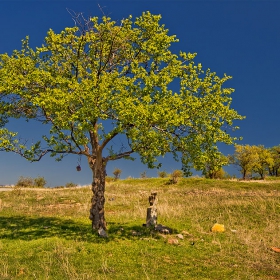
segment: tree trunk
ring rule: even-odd
[[[247,170],[243,169],[243,180],[247,179],[246,178],[246,171]]]
[[[105,198],[104,193],[105,195],[105,184],[106,168],[106,164],[102,158],[103,157],[99,157],[95,161],[91,163],[89,162],[91,168],[93,173],[93,179],[92,188],[93,196],[91,202],[90,217],[89,217],[92,222],[92,230],[96,232],[97,231],[99,235],[103,237],[107,237],[106,229],[106,223],[104,210]]]

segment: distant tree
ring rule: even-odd
[[[90,212],[93,230],[106,237],[105,205],[105,179],[107,162],[120,159],[131,159],[132,154],[139,153],[142,162],[150,168],[159,167],[158,159],[167,153],[172,153],[176,159],[182,160],[184,170],[188,170],[193,161],[198,162],[208,156],[204,149],[214,147],[221,143],[231,144],[236,140],[227,133],[235,120],[243,119],[231,106],[231,93],[235,90],[222,87],[232,77],[225,75],[221,78],[209,69],[203,72],[201,63],[194,63],[195,54],[181,52],[177,54],[173,53],[171,45],[177,41],[176,36],[168,35],[168,30],[158,22],[162,17],[145,12],[133,22],[131,16],[118,23],[104,16],[101,21],[95,17],[85,20],[81,15],[73,15],[77,27],[67,28],[58,34],[51,30],[47,33],[44,45],[35,49],[30,48],[27,37],[23,42],[22,49],[9,54],[0,54],[0,113],[5,121],[9,118],[32,120],[45,127],[46,131],[39,135],[43,129],[38,129],[38,140],[41,135],[42,140],[30,145],[5,128],[0,128],[0,150],[15,152],[31,161],[37,161],[47,154],[60,160],[66,155],[71,154],[86,157],[93,176],[92,190],[93,194]],[[117,136],[123,145],[115,145]]]
[[[147,178],[147,174],[146,171],[144,171],[140,173],[140,177],[144,179],[145,178]]]
[[[34,185],[34,179],[30,177],[28,177],[20,176],[17,182],[16,181],[16,186],[21,187],[33,187]]]
[[[203,160],[199,161],[199,162],[194,164],[194,168],[197,170],[201,170],[203,175],[207,178],[214,179],[218,178],[221,174],[222,167],[229,164],[229,159],[220,152],[216,148],[212,148],[207,150],[206,149],[207,156],[204,157]]]
[[[273,168],[274,162],[272,154],[269,149],[267,149],[262,145],[258,145],[260,146],[253,146],[253,147],[258,155],[258,159],[257,160],[254,164],[253,167],[253,171],[258,174],[260,175],[261,179],[264,179],[267,173],[268,174],[269,173],[269,169]]]
[[[159,177],[162,178],[166,178],[167,176],[167,172],[165,171],[159,171],[158,174]]]
[[[212,179],[223,179],[230,178],[230,175],[226,172],[225,172],[223,168],[220,168],[220,170],[216,171],[214,175],[214,178]]]
[[[119,179],[122,172],[122,170],[118,168],[115,168],[113,172],[113,173],[115,180]]]
[[[171,174],[171,182],[174,184],[178,183],[179,178],[183,177],[183,171],[181,170],[174,170]]]
[[[269,149],[273,160],[273,163],[270,167],[269,165],[269,175],[272,176],[279,176],[280,174],[280,145],[276,146],[275,146]]]
[[[16,186],[21,187],[44,187],[46,185],[46,181],[44,177],[39,176],[35,178],[20,176],[17,182],[16,181]]]
[[[67,182],[65,185],[66,188],[70,188],[77,187],[77,184],[76,184],[72,182]]]
[[[256,148],[256,146],[244,145],[235,145],[235,151],[234,155],[230,156],[230,163],[234,164],[239,167],[243,179],[246,179],[246,176],[252,172],[253,168],[257,162],[258,160],[258,152]]]
[[[45,186],[47,182],[44,177],[39,176],[35,178],[34,179],[34,186],[39,187],[43,187]]]

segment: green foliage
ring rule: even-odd
[[[20,177],[16,183],[16,186],[19,187],[34,187],[34,179],[30,177],[28,177],[20,176]]]
[[[15,151],[16,148],[15,148],[18,144],[18,140],[16,139],[15,138],[17,134],[18,133],[11,132],[9,131],[5,128],[0,128],[0,151]],[[0,103],[0,107],[1,109],[1,105]],[[0,93],[1,95],[1,90]],[[1,118],[1,113],[0,116]]]
[[[39,176],[35,178],[20,176],[16,184],[17,187],[27,187],[31,188],[36,187],[40,188],[45,187],[46,183],[47,183],[44,177]]]
[[[208,157],[204,157],[200,162],[195,164],[194,167],[197,170],[202,170],[202,173],[206,178],[215,179],[219,178],[224,175],[222,175],[222,167],[229,164],[229,159],[221,153],[215,148],[212,147],[212,148],[208,150]]]
[[[265,179],[264,178],[268,173],[269,168],[270,168],[274,165],[274,161],[271,153],[270,150],[265,148],[265,147],[261,145],[259,146],[254,147],[256,150],[258,155],[258,159],[256,163],[255,163],[253,167],[253,171],[260,175],[261,179]]]
[[[39,176],[35,178],[34,179],[34,186],[37,187],[45,187],[45,186],[47,182],[44,177]]]
[[[257,162],[258,160],[258,155],[254,145],[253,147],[249,145],[235,145],[235,152],[233,156],[230,156],[230,162],[238,166],[240,169],[241,174],[243,179],[246,179],[248,175],[250,175],[252,171],[254,166]]]
[[[105,180],[107,183],[112,182],[116,179],[114,177],[106,176]]]
[[[240,167],[240,170],[243,176],[244,180],[248,175],[253,176],[254,172],[260,176],[260,179],[264,179],[267,174],[271,176],[277,176],[279,171],[280,165],[280,150],[278,146],[271,148],[266,148],[262,145],[256,146],[255,145],[251,146],[247,145],[244,146],[240,145],[235,145],[235,154],[229,157],[229,161],[234,164]]]
[[[131,17],[125,18],[119,24],[107,17],[89,19],[86,30],[81,31],[78,27],[66,28],[58,34],[49,29],[43,46],[31,49],[28,37],[22,41],[22,50],[15,50],[12,55],[0,54],[0,86],[1,100],[0,109],[7,117],[34,119],[50,127],[50,131],[42,134],[42,140],[30,146],[15,139],[15,134],[1,129],[0,149],[15,152],[30,160],[38,160],[47,153],[59,160],[66,154],[78,154],[94,160],[96,156],[103,156],[103,151],[111,140],[119,135],[126,136],[128,145],[119,151],[115,147],[108,148],[110,154],[104,157],[104,162],[121,158],[129,158],[132,153],[138,153],[142,161],[150,167],[160,166],[156,159],[171,151],[177,158],[183,153],[182,161],[186,168],[191,164],[199,165],[210,157],[209,149],[216,148],[218,143],[232,144],[236,139],[225,132],[225,127],[233,126],[233,121],[243,119],[238,113],[230,107],[232,88],[224,88],[224,84],[232,77],[226,75],[219,77],[208,69],[203,71],[201,63],[194,63],[195,54],[181,52],[177,55],[171,51],[171,46],[179,40],[173,35],[168,35],[168,30],[160,22],[161,16],[145,12],[133,22]],[[107,122],[112,125],[105,129]]]
[[[171,181],[173,184],[177,184],[179,179],[179,178],[183,177],[183,171],[181,170],[174,170],[171,174]]]
[[[166,178],[168,175],[166,171],[159,171],[158,174],[159,177],[162,178]]]
[[[24,190],[17,196],[12,192],[0,192],[1,209],[0,230],[0,279],[149,279],[253,279],[260,280],[280,278],[279,263],[279,254],[269,249],[273,246],[278,246],[280,238],[279,226],[280,214],[279,210],[280,188],[279,182],[262,183],[204,179],[182,178],[178,184],[168,188],[165,183],[170,179],[152,178],[143,180],[121,180],[108,185],[106,194],[108,214],[110,220],[108,224],[109,238],[105,240],[93,235],[84,214],[88,206],[90,188],[41,190]],[[153,190],[158,190],[159,201],[157,206],[159,211],[158,221],[176,230],[174,234],[162,236],[155,232],[146,229],[142,225],[145,220],[151,186]],[[226,231],[222,233],[214,233],[209,230],[216,222],[224,224]],[[179,244],[174,246],[168,243],[169,239],[177,239]],[[177,238],[178,232],[183,235],[184,239]]]
[[[0,127],[11,118],[39,121],[40,126],[45,125],[47,130],[39,135],[37,143],[22,142],[20,136],[3,128],[0,131],[0,150],[17,153],[30,161],[37,161],[47,154],[59,161],[68,153],[86,157],[95,179],[92,185],[100,191],[94,191],[90,216],[94,229],[105,228],[104,207],[104,199],[106,166],[109,161],[121,159],[133,159],[131,154],[138,153],[142,162],[150,168],[160,168],[161,164],[158,160],[167,153],[172,153],[176,160],[181,159],[185,175],[190,175],[192,166],[201,166],[211,161],[213,153],[218,155],[218,143],[233,144],[237,139],[226,132],[238,128],[232,122],[243,119],[231,106],[233,89],[223,86],[231,77],[225,74],[221,78],[209,69],[203,70],[201,63],[195,63],[196,53],[173,53],[173,46],[178,40],[175,35],[168,35],[168,30],[160,22],[161,16],[145,12],[133,21],[131,15],[118,23],[105,16],[100,19],[94,17],[84,21],[83,17],[74,20],[79,26],[66,28],[59,33],[49,30],[42,46],[32,49],[29,45],[29,38],[22,40],[22,50],[15,50],[10,56],[6,53],[0,55],[0,114]],[[117,137],[122,145],[115,145]]]
[[[273,160],[273,164],[269,166],[269,175],[272,176],[280,176],[280,145],[276,146],[275,146],[269,149],[271,154],[271,156]]]
[[[118,180],[119,179],[122,172],[122,170],[118,168],[115,168],[113,172],[114,178],[116,180]]]
[[[67,188],[70,188],[77,187],[77,184],[76,184],[72,182],[69,182],[65,184],[66,189]]]
[[[227,175],[225,171],[224,172],[223,168],[220,168],[219,170],[215,172],[211,178],[212,179],[225,179]]]

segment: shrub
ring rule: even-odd
[[[114,176],[114,178],[115,180],[119,179],[122,172],[122,170],[118,168],[115,168],[113,172]]]
[[[76,184],[72,182],[69,182],[65,184],[65,187],[68,188],[77,187],[77,184]]]
[[[147,178],[147,174],[145,170],[144,172],[140,173],[140,177],[143,178]]]
[[[35,178],[34,181],[34,186],[37,187],[45,187],[45,186],[47,182],[44,177],[41,177],[39,176]]]
[[[32,187],[34,186],[34,182],[33,178],[29,177],[26,177],[20,176],[16,184],[17,187]]]
[[[166,178],[168,174],[167,173],[166,171],[159,171],[158,174],[159,177],[162,178]]]
[[[182,178],[183,176],[183,171],[181,170],[174,170],[172,174],[171,175],[171,180],[173,184],[176,184],[181,176]]]
[[[226,176],[226,172],[222,169],[224,168],[220,168],[219,170],[214,173],[214,179],[224,179]]]
[[[16,187],[44,187],[46,185],[46,181],[44,177],[39,176],[33,179],[34,178],[28,177],[20,176],[16,184]]]
[[[108,183],[113,181],[116,179],[114,177],[106,176],[105,180],[107,184]]]

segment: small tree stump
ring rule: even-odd
[[[147,208],[146,226],[147,227],[155,227],[157,224],[157,211],[156,207],[157,199],[157,193],[151,193],[151,196],[149,196],[149,201],[150,207]]]

